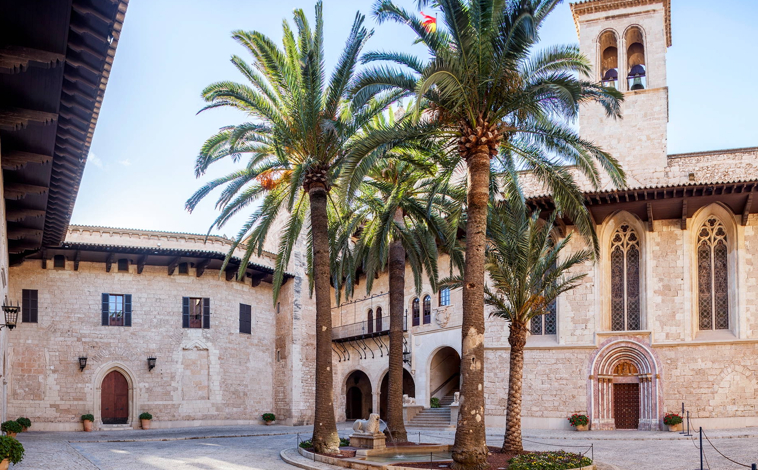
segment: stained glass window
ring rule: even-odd
[[[697,251],[698,261],[698,298],[699,326],[701,330],[724,329],[729,329],[728,300],[728,250],[726,229],[721,221],[713,216],[708,218],[699,230]]]
[[[611,240],[610,260],[611,264],[611,328],[615,331],[637,330],[641,329],[640,314],[641,309],[640,288],[640,241],[636,231],[627,224],[623,224],[615,232]]]

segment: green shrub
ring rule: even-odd
[[[577,426],[586,426],[589,422],[589,420],[587,416],[582,414],[573,414],[571,417],[567,418],[571,425],[572,426],[576,427]]]
[[[21,417],[16,420],[17,424],[18,422],[22,427],[29,428],[30,428],[32,423],[30,422],[32,421],[27,418],[23,417]]]
[[[306,449],[313,447],[312,445],[312,441],[309,439],[310,440],[305,440],[301,442],[300,441],[299,447]]]
[[[592,460],[579,454],[571,453],[563,451],[552,451],[548,452],[538,452],[519,455],[509,460],[509,470],[560,470],[573,469],[592,465]]]
[[[3,422],[0,426],[1,431],[7,433],[18,433],[22,432],[22,427],[19,423],[15,421],[9,420],[10,421]]]
[[[682,417],[679,415],[674,413],[670,413],[665,415],[664,420],[664,424],[671,426],[677,425],[682,423],[683,421]]]
[[[94,416],[91,414],[83,414],[81,418],[82,421],[87,421],[94,422]]]
[[[265,413],[262,415],[262,419],[266,422],[276,421],[275,420],[275,415],[272,413]]]
[[[350,440],[347,438],[340,438],[340,442],[339,446],[342,447],[346,447],[350,445]]]
[[[23,460],[24,454],[24,447],[17,439],[7,436],[0,436],[0,458],[4,459],[7,458],[11,463],[16,464]]]
[[[145,419],[146,420],[152,420],[153,418],[153,417],[150,413],[146,412],[144,412],[139,415],[139,419],[141,420]]]
[[[440,399],[435,397],[434,397],[430,399],[430,404],[431,408],[440,408]]]

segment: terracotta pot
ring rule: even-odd
[[[275,420],[273,421],[266,421],[266,425],[271,425],[275,424],[276,421]]]
[[[680,424],[672,425],[667,425],[669,433],[670,432],[681,432],[682,430],[682,423],[678,423]]]
[[[10,437],[14,437],[14,439],[17,435],[17,433],[13,432],[6,432],[6,435]]]
[[[140,419],[142,429],[146,430],[150,429],[151,424],[151,420],[147,419]]]
[[[9,459],[5,459],[0,462],[0,470],[8,470],[10,462]]]
[[[589,425],[578,425],[575,427],[576,431],[588,431],[589,429]]]
[[[92,430],[93,425],[92,421],[86,420],[83,421],[84,431],[87,432],[91,432]]]
[[[22,426],[22,432],[27,432],[28,428],[26,426]]]

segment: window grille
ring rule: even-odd
[[[625,223],[617,229],[611,240],[611,325],[613,331],[640,330],[640,325],[640,240],[635,230]]]
[[[701,330],[729,329],[728,300],[728,244],[726,230],[722,222],[717,217],[709,217],[701,227],[698,234],[698,244],[697,248],[698,266],[699,326]]]

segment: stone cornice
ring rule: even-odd
[[[579,17],[582,15],[603,12],[625,8],[630,8],[655,4],[662,4],[665,12],[665,29],[667,45],[669,48],[672,44],[671,25],[671,7],[670,0],[586,0],[570,4],[572,13],[578,34],[580,34],[579,27]]]

